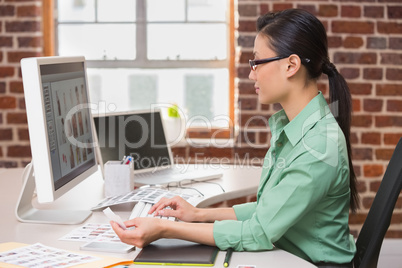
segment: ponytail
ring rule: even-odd
[[[351,96],[348,85],[343,77],[337,70],[335,66],[328,61],[324,63],[322,68],[322,72],[328,76],[329,82],[329,100],[331,104],[336,104],[335,110],[333,106],[332,111],[345,137],[347,148],[348,158],[349,162],[350,178],[350,186],[351,192],[350,207],[353,213],[355,212],[359,206],[359,199],[356,185],[357,183],[356,177],[351,157],[350,132],[351,123],[352,101]]]

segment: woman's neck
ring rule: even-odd
[[[294,119],[307,105],[313,98],[317,96],[318,92],[318,90],[316,82],[310,82],[306,87],[296,88],[294,88],[294,90],[290,96],[284,101],[280,103],[286,114],[289,120],[290,121]]]

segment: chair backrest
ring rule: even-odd
[[[402,137],[398,143],[392,156],[385,173],[382,181],[373,202],[366,219],[363,225],[356,242],[357,251],[354,260],[354,265],[356,268],[377,267],[378,259],[383,240],[390,223],[395,204],[401,191],[402,183]]]

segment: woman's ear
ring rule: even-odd
[[[287,60],[287,65],[286,76],[289,78],[293,76],[297,73],[301,66],[301,60],[299,56],[295,54],[293,54],[289,56]]]

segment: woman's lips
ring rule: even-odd
[[[256,94],[258,94],[260,89],[258,88],[260,87],[256,87],[255,90]]]

